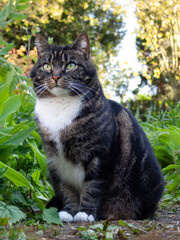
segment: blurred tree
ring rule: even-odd
[[[39,27],[42,34],[45,38],[52,37],[55,44],[65,44],[70,43],[75,40],[77,36],[82,30],[86,30],[90,38],[93,54],[96,55],[96,62],[100,59],[102,60],[98,63],[103,63],[107,61],[107,57],[112,54],[116,54],[115,48],[120,42],[124,35],[123,24],[123,11],[121,5],[117,4],[117,1],[111,0],[60,0],[21,0],[18,1],[21,2],[27,1],[30,3],[28,9],[24,10],[24,12],[28,17],[20,21],[9,24],[3,32],[3,37],[10,42],[14,41],[17,47],[23,44],[27,38],[25,28],[31,31]],[[8,0],[2,0],[0,4],[0,9],[1,9]],[[21,12],[23,13],[23,8]]]
[[[137,38],[138,56],[139,60],[146,66],[140,74],[141,79],[142,83],[149,84],[157,87],[157,96],[160,98],[170,97],[172,99],[176,100],[180,100],[180,0],[151,0],[147,1],[139,0],[134,0],[136,5],[136,14],[140,27]]]

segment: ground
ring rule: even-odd
[[[65,223],[63,227],[55,225],[43,225],[37,224],[29,227],[21,225],[20,224],[17,228],[24,231],[27,237],[27,238],[17,238],[20,239],[30,239],[37,240],[35,239],[48,240],[52,239],[57,240],[64,240],[97,239],[108,240],[112,239],[117,240],[125,239],[130,240],[180,240],[180,204],[174,208],[165,209],[161,208],[156,212],[156,216],[153,220],[137,221],[131,221],[133,220],[117,222],[119,221],[101,222],[89,225],[88,223],[70,223],[72,224]],[[8,239],[17,239],[15,238],[5,238]]]

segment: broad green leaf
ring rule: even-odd
[[[2,167],[4,168],[0,168],[0,178],[3,177],[6,172],[8,168],[6,167]]]
[[[115,239],[112,237],[114,236],[114,232],[108,232],[110,231],[106,232],[105,239],[111,240]]]
[[[20,205],[18,204],[25,206],[29,205],[22,194],[20,192],[16,191],[17,192],[12,192],[11,196],[11,200],[12,204],[16,205]]]
[[[0,14],[0,27],[2,23],[6,21],[6,17],[7,18],[9,14],[9,9],[7,4],[1,11]]]
[[[128,225],[125,221],[121,220],[120,221],[119,219],[118,224],[124,226],[128,226]]]
[[[163,171],[163,172],[168,170],[175,169],[180,169],[180,165],[169,165],[161,170]]]
[[[26,216],[18,207],[11,205],[7,205],[1,204],[0,207],[0,214],[1,218],[10,218],[9,223],[16,223],[20,221],[21,220],[26,218]]]
[[[23,121],[25,122],[21,122],[20,124],[16,124],[16,125],[12,127],[8,127],[1,129],[0,130],[0,149],[2,148],[6,148],[9,147],[5,145],[6,140],[7,141],[15,135],[19,134],[19,132],[28,128],[26,125],[27,121]]]
[[[24,130],[22,130],[19,132],[11,136],[7,141],[0,145],[0,148],[4,146],[5,148],[11,146],[17,146],[21,143],[28,137],[30,136],[31,132],[35,130],[36,127],[34,126],[35,127],[31,127]]]
[[[21,21],[19,20],[27,18],[27,16],[23,14],[15,12],[11,13],[10,13],[9,17],[11,20],[12,21],[16,20],[17,21]],[[23,10],[29,6],[30,5],[23,5],[16,8],[20,8],[17,10]],[[21,8],[23,9],[20,9]]]
[[[32,177],[35,183],[38,185],[40,176],[40,172],[37,168],[32,174]]]
[[[103,230],[104,226],[103,224],[99,223],[97,224],[90,225],[90,228],[94,230],[99,230],[97,229]]]
[[[21,104],[21,96],[19,95],[13,95],[15,96],[10,96],[6,102],[4,104],[0,117],[0,125],[3,125],[3,121],[7,118],[6,117],[12,113],[14,113],[20,108]]]
[[[30,1],[28,0],[18,0],[18,4],[24,3],[28,3]]]
[[[0,47],[7,44],[7,43],[0,35]]]
[[[4,105],[2,104],[8,99],[9,95],[9,90],[8,86],[4,84],[5,85],[1,85],[0,88],[0,97],[1,95],[0,100],[0,115],[1,113]]]
[[[172,143],[175,149],[178,149],[176,150],[180,149],[180,130],[179,128],[174,126],[173,128],[171,125],[170,130],[170,140]]]
[[[57,224],[63,226],[63,224],[59,217],[58,213],[56,208],[52,208],[52,207],[48,209],[45,208],[43,211],[42,216],[43,220],[47,222],[49,224]]]
[[[0,217],[0,226],[6,226],[7,225],[10,218],[4,218]]]
[[[38,148],[38,147],[35,141],[31,139],[28,139],[27,141],[28,143],[31,147],[35,155],[37,160],[40,165],[41,170],[44,177],[46,176],[47,168],[46,156],[42,154]]]
[[[18,11],[22,11],[29,7],[29,4],[21,4],[16,7],[16,8]],[[24,15],[24,19],[25,18],[28,16]]]
[[[32,189],[33,191],[34,189],[30,182],[21,174],[7,165],[3,163],[0,160],[0,168],[5,168],[3,167],[7,168],[7,170],[5,174],[3,175],[6,177],[11,181],[17,186],[27,187]]]
[[[43,210],[45,206],[42,200],[39,198],[38,197],[34,191],[33,196],[33,198],[35,201],[40,210],[43,211]]]

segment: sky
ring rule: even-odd
[[[136,33],[138,29],[138,25],[137,20],[135,13],[135,5],[133,0],[115,0],[119,3],[120,2],[123,6],[127,13],[125,20],[125,24],[126,34],[123,40],[122,39],[120,50],[118,56],[118,61],[120,61],[120,64],[121,68],[131,68],[133,71],[138,73],[142,68],[142,64],[138,61],[137,57],[136,40]],[[139,77],[132,79],[129,83],[129,91],[127,92],[125,100],[129,98],[133,98],[133,94],[130,92],[135,89],[136,89],[138,85],[140,82],[140,77]],[[145,86],[140,92],[140,94],[148,94],[149,90],[149,86]]]

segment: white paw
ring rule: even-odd
[[[77,222],[84,222],[82,221],[87,222],[89,221],[92,222],[96,220],[94,218],[93,215],[89,215],[89,216],[84,212],[78,212],[74,217],[74,221]]]
[[[60,211],[59,214],[60,219],[65,222],[72,222],[73,220],[73,216],[67,212],[65,211]]]

